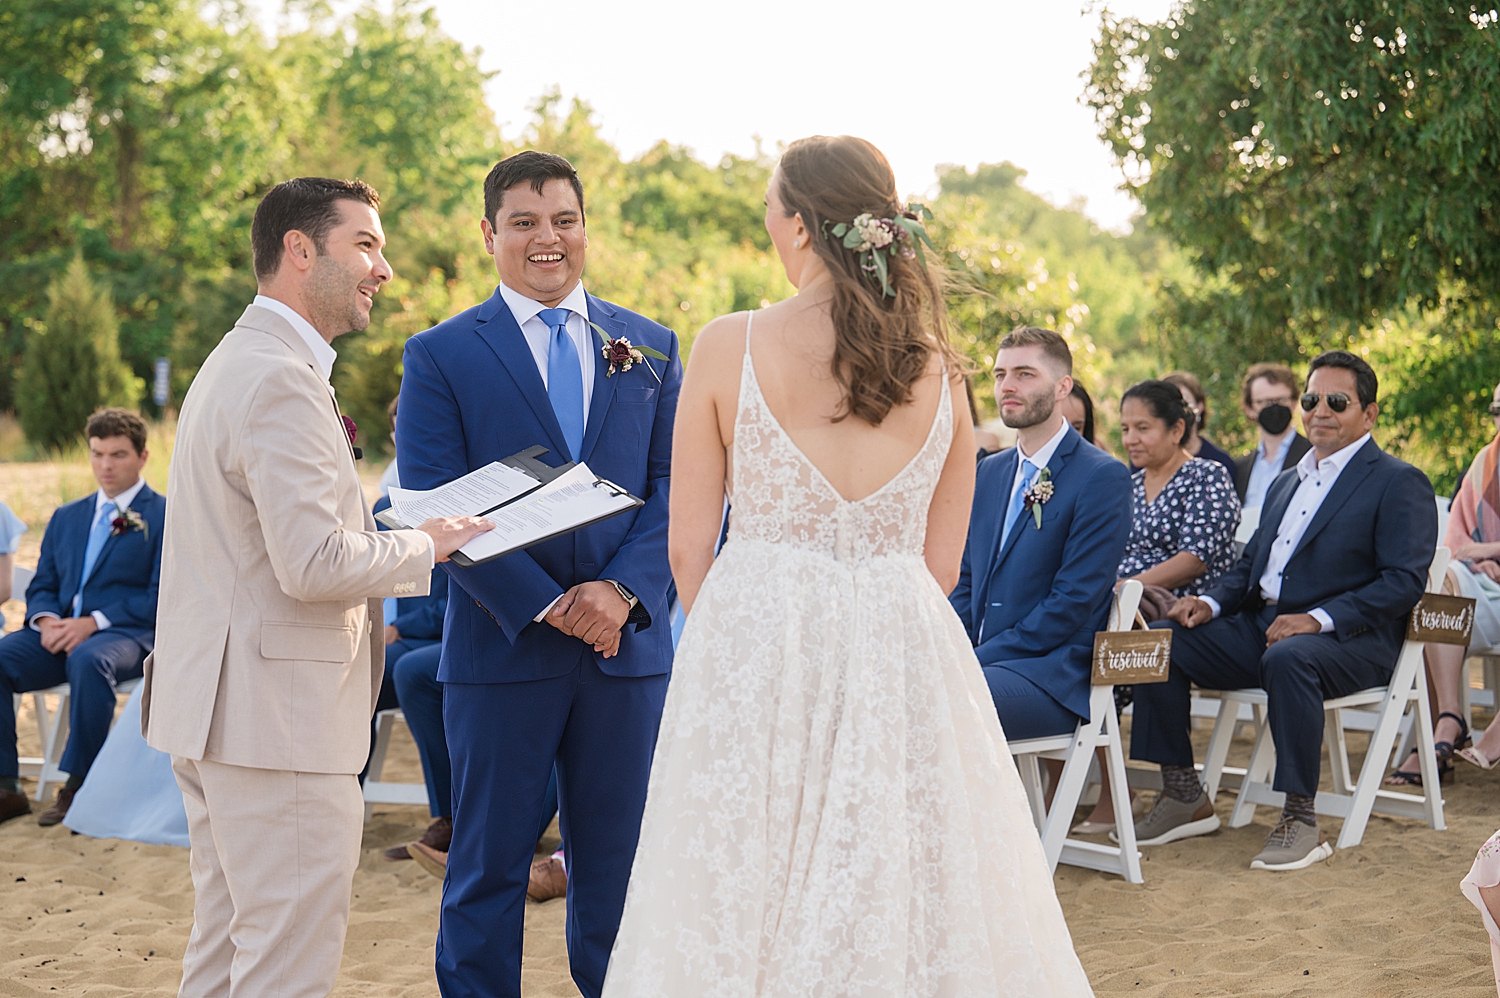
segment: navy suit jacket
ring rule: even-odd
[[[384,621],[388,625],[395,625],[402,639],[433,641],[442,639],[448,596],[448,575],[439,565],[432,570],[430,592],[424,596],[399,597],[397,601],[397,614],[393,619]],[[371,510],[376,513],[390,507],[389,496],[382,496]],[[389,529],[377,521],[377,530]]]
[[[1002,550],[1003,521],[1018,461],[1018,447],[986,457],[978,466],[973,511],[958,585],[949,599],[966,627],[981,665],[1002,664],[1024,675],[1080,718],[1089,716],[1090,671],[1094,634],[1106,626],[1114,586],[1131,527],[1131,481],[1126,466],[1069,429],[1049,462],[1054,493],[1042,507],[1041,529],[1036,528],[1032,512],[1023,511]]]
[[[1326,496],[1284,570],[1277,608],[1280,614],[1303,613],[1320,607],[1332,618],[1339,641],[1373,630],[1388,647],[1393,660],[1404,639],[1407,615],[1423,593],[1437,541],[1437,516],[1432,485],[1422,471],[1385,453],[1372,439],[1353,455]],[[1259,527],[1236,564],[1206,595],[1220,603],[1222,614],[1259,610],[1263,604],[1259,583],[1282,519],[1301,481],[1295,469],[1281,473],[1268,490]]]
[[[111,535],[102,547],[91,576],[84,585],[79,616],[99,610],[107,617],[114,632],[131,636],[149,654],[153,649],[161,564],[166,499],[144,484],[129,507],[141,515],[147,529]],[[96,491],[57,509],[45,529],[36,573],[26,593],[27,625],[37,613],[46,612],[65,618],[72,617],[73,598],[79,591],[87,540],[94,521]]]
[[[597,353],[593,394],[580,455],[570,454],[534,359],[519,326],[497,290],[491,298],[410,339],[405,347],[397,452],[403,487],[427,490],[537,444],[550,448],[544,460],[555,465],[574,459],[645,500],[643,508],[469,569],[444,562],[451,584],[439,680],[457,683],[507,683],[567,675],[585,654],[593,654],[602,672],[626,678],[669,673],[672,651],[666,600],[671,577],[667,556],[667,522],[672,428],[682,371],[677,338],[670,328],[588,295],[589,319],[611,335],[659,350],[669,361],[652,360],[607,377],[608,366]],[[611,578],[630,589],[649,619],[624,628],[618,655],[605,659],[579,640],[532,619],[573,584]]]

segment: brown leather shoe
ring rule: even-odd
[[[29,798],[23,793],[19,793],[6,790],[0,790],[0,823],[32,813]]]
[[[451,845],[452,831],[452,822],[449,816],[441,816],[434,820],[418,841],[423,844],[437,851],[446,853]],[[383,854],[385,859],[392,861],[404,861],[412,858],[407,843],[388,848]]]
[[[49,827],[61,823],[68,811],[76,792],[75,790],[64,787],[59,790],[55,801],[38,816],[38,824],[43,827]]]
[[[447,852],[434,849],[420,841],[409,843],[406,847],[410,856],[423,870],[440,879],[445,878],[446,868]]]
[[[533,862],[530,871],[530,879],[527,894],[530,900],[541,902],[564,896],[567,889],[567,877],[563,863],[554,856]]]

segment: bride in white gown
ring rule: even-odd
[[[696,338],[676,417],[670,529],[673,569],[687,617],[667,697],[627,900],[604,988],[606,998],[750,998],[754,996],[1091,996],[986,684],[961,623],[944,597],[957,581],[974,480],[974,448],[957,355],[948,344],[939,277],[911,255],[917,228],[899,212],[892,171],[879,151],[862,139],[816,137],[789,146],[768,189],[766,226],[798,295],[757,312],[717,318]],[[728,541],[713,559],[727,480],[732,505]]]

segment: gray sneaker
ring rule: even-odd
[[[1288,871],[1302,869],[1332,856],[1334,848],[1325,838],[1318,827],[1283,815],[1269,836],[1265,848],[1250,862],[1251,869],[1274,871]]]
[[[1156,846],[1191,837],[1209,834],[1220,828],[1220,821],[1207,794],[1200,789],[1199,797],[1191,803],[1185,803],[1163,794],[1159,796],[1152,810],[1134,826],[1138,846]],[[1118,842],[1117,832],[1110,832],[1111,840]]]

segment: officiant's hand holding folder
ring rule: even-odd
[[[586,464],[568,464],[552,469],[536,459],[547,450],[538,445],[474,471],[433,490],[411,490],[392,487],[390,491],[391,507],[376,516],[387,526],[399,529],[416,525],[432,517],[475,516],[491,521],[493,529],[472,539],[451,556],[454,562],[467,568],[568,533],[644,505],[644,501],[590,471]]]

